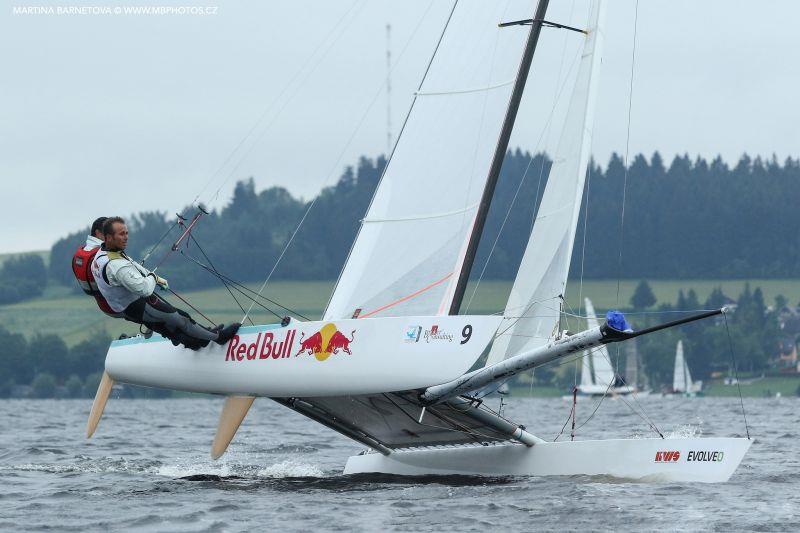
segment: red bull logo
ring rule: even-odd
[[[355,330],[352,331],[349,338],[339,331],[334,324],[328,323],[321,330],[305,338],[305,333],[301,334],[300,343],[300,347],[295,356],[302,354],[314,355],[318,361],[324,361],[332,354],[337,354],[341,351],[351,356],[350,344],[354,341]]]
[[[226,361],[237,361],[261,359],[277,359],[290,357],[296,334],[296,330],[292,329],[287,331],[281,335],[281,332],[274,333],[270,331],[258,333],[254,342],[250,343],[242,342],[239,335],[234,335],[228,345],[226,353]]]

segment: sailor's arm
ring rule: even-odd
[[[108,263],[108,269],[112,271],[108,277],[131,292],[141,297],[149,297],[154,291],[156,284],[156,279],[155,275],[145,275],[131,263],[119,261],[120,265],[112,265],[118,261],[113,261]]]

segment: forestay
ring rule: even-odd
[[[589,159],[593,124],[593,111],[602,52],[604,11],[602,2],[592,2],[586,39],[575,84],[568,108],[565,122],[533,229],[505,309],[505,319],[487,362],[492,364],[519,353],[545,344],[557,332],[560,310],[560,297],[564,294]]]
[[[528,34],[526,27],[497,28],[501,21],[529,18],[534,9],[529,1],[494,2],[482,0],[460,0],[456,4],[428,70],[415,97],[409,116],[372,201],[324,316],[326,320],[348,318],[447,314],[507,108]]]

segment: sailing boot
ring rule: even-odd
[[[239,323],[233,323],[219,330],[218,338],[214,341],[220,345],[225,345],[237,332],[242,325]]]

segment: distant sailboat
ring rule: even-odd
[[[678,341],[676,350],[672,390],[672,394],[682,394],[688,396],[695,396],[702,391],[702,381],[693,382],[688,365],[685,358],[682,341]]]
[[[637,392],[635,380],[628,383],[618,377],[612,366],[610,357],[606,346],[602,345],[592,350],[585,350],[582,364],[581,381],[577,388],[579,395],[593,396],[616,395],[624,395]],[[587,327],[591,328],[599,326],[593,304],[589,298],[584,298],[587,318]]]

